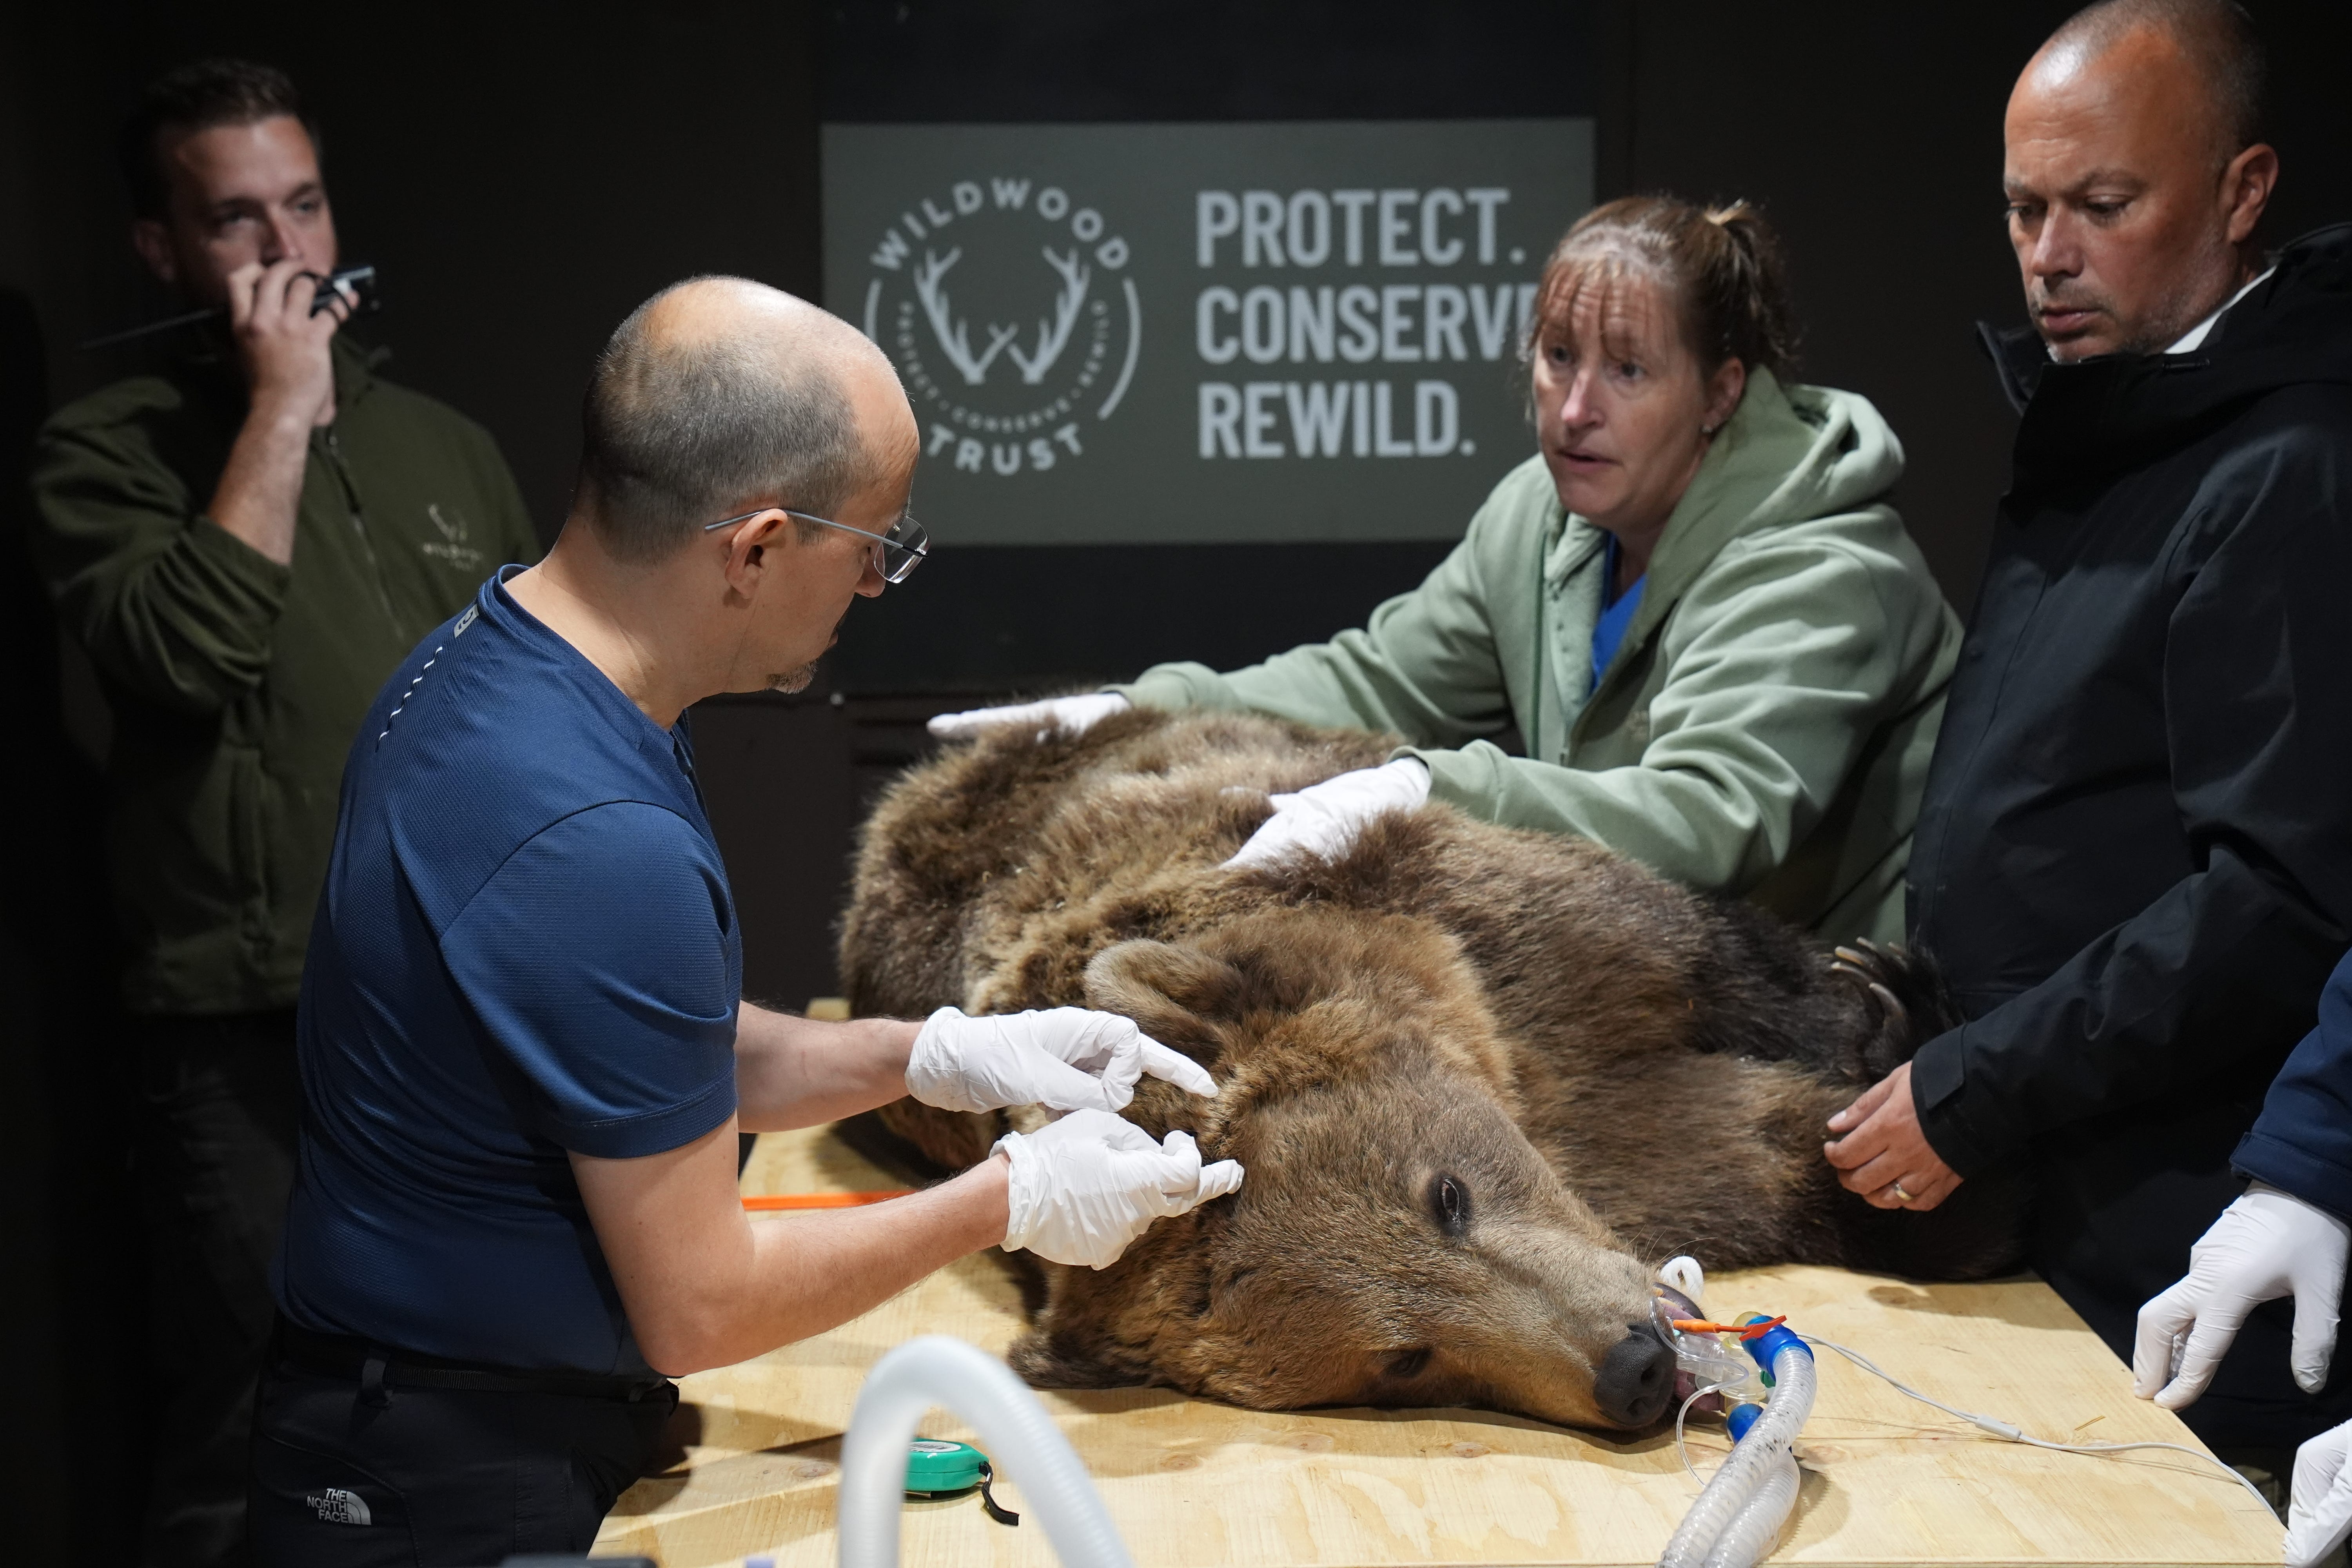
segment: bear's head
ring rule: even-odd
[[[1360,911],[1291,907],[1264,910],[1188,942],[1126,942],[1097,953],[1085,973],[1091,1005],[1134,1017],[1152,1037],[1199,1059],[1220,1082],[1218,1098],[1202,1100],[1148,1079],[1128,1116],[1152,1131],[1192,1130],[1205,1159],[1237,1158],[1247,1171],[1239,1193],[1153,1226],[1109,1269],[1048,1268],[1046,1306],[1011,1361],[1034,1384],[1066,1387],[1157,1384],[1265,1410],[1345,1404],[1504,1408],[1559,1424],[1631,1429],[1653,1425],[1668,1407],[1675,1363],[1650,1327],[1651,1274],[1567,1187],[1518,1127],[1511,1059],[1458,945],[1426,921]]]

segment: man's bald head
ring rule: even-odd
[[[2108,353],[2160,352],[2220,306],[2260,268],[2255,232],[2279,170],[2274,150],[2243,137],[2261,117],[2261,53],[2243,14],[2226,0],[2105,0],[2072,18],[2030,60],[2010,99],[2003,127],[2010,237],[2021,265],[2029,309],[2053,357],[2065,362]]]
[[[607,551],[621,560],[646,564],[664,559],[730,512],[769,504],[828,517],[848,498],[875,482],[911,442],[911,418],[886,356],[853,327],[803,300],[748,279],[704,276],[676,284],[645,302],[619,326],[598,358],[584,403],[580,506]]]
[[[2045,65],[2057,74],[2070,74],[2101,58],[2135,33],[2151,33],[2176,52],[2197,92],[2197,107],[2204,113],[2217,164],[2263,139],[2267,79],[2267,58],[2250,15],[2232,0],[2102,0],[2074,14],[2046,41],[2028,68],[2028,76]]]

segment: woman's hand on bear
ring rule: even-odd
[[[1145,1036],[1130,1019],[1116,1015],[1072,1007],[974,1017],[949,1006],[931,1014],[912,1043],[905,1076],[908,1093],[929,1106],[970,1112],[1034,1103],[1055,1111],[1118,1111],[1131,1102],[1139,1079],[1149,1073],[1195,1095],[1215,1096],[1215,1081],[1196,1062]]]
[[[1054,729],[1063,729],[1074,735],[1080,734],[1105,718],[1131,708],[1130,700],[1117,692],[1097,692],[937,715],[928,721],[927,731],[938,740],[966,741],[994,726],[1019,723],[1035,725],[1041,741]]]
[[[1071,1113],[1031,1134],[1008,1133],[991,1151],[1008,1163],[1007,1193],[1009,1220],[1003,1246],[1006,1251],[1026,1249],[1051,1262],[1106,1268],[1157,1218],[1171,1217],[1241,1187],[1244,1171],[1231,1159],[1203,1165],[1192,1133],[1175,1130],[1157,1142],[1143,1130],[1109,1112],[1081,1110]]]
[[[1329,858],[1348,850],[1367,824],[1387,812],[1416,810],[1427,802],[1431,788],[1431,769],[1417,757],[1404,756],[1376,767],[1348,772],[1293,794],[1276,794],[1269,796],[1276,811],[1225,864],[1240,868],[1264,864],[1297,851]]]

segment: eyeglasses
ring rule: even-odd
[[[877,533],[791,509],[767,507],[705,525],[706,532],[750,521],[774,510],[789,518],[855,534],[873,541],[873,565],[887,584],[903,583],[928,554],[928,536],[923,527],[908,513],[902,513],[886,535]]]

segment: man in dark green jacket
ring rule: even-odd
[[[273,1318],[267,1277],[290,1178],[299,1101],[292,1042],[302,956],[333,837],[341,770],[355,728],[388,672],[498,566],[540,554],[516,486],[487,432],[443,405],[373,376],[369,357],[339,335],[341,304],[313,312],[316,280],[336,268],[336,240],[312,134],[289,82],[265,67],[215,60],[173,71],[152,85],[123,142],[138,248],[152,271],[193,305],[227,308],[223,328],[163,373],[121,381],[58,412],[44,429],[36,460],[36,553],[62,619],[97,667],[115,722],[108,771],[108,867],[124,942],[123,1003],[140,1022],[138,1148],[162,1390],[146,1561],[215,1563],[242,1555],[247,1431],[260,1349]]]

